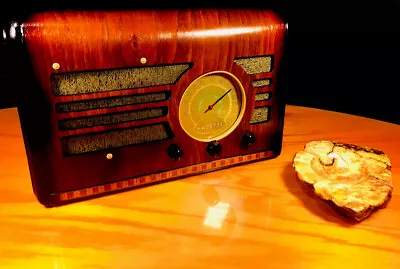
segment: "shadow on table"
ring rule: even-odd
[[[285,184],[289,191],[300,200],[303,205],[311,212],[327,221],[339,224],[339,225],[348,227],[358,223],[357,221],[350,219],[338,214],[336,211],[325,202],[318,198],[312,191],[312,190],[300,182],[299,181],[292,165],[288,164],[283,171],[283,176]]]

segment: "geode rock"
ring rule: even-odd
[[[376,209],[385,207],[390,200],[393,188],[390,159],[385,153],[376,149],[360,146],[329,141],[313,141],[306,144],[303,151],[297,152],[293,160],[293,165],[300,181],[311,187],[316,195],[326,201],[336,210],[341,214],[354,219],[360,221],[366,218]]]

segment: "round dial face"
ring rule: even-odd
[[[240,122],[244,114],[245,106],[245,95],[243,87],[238,79],[230,73],[222,71],[215,71],[201,76],[192,82],[185,91],[181,99],[179,107],[179,117],[180,123],[184,131],[191,137],[199,141],[207,142],[224,138],[234,130]]]

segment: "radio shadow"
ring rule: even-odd
[[[326,221],[339,224],[339,225],[347,227],[352,226],[359,222],[343,216],[338,213],[326,202],[321,199],[315,195],[311,189],[304,184],[301,183],[298,179],[295,171],[291,164],[287,164],[284,168],[282,175],[286,186],[289,192],[295,196],[310,212],[320,217]]]

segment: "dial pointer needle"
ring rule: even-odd
[[[204,113],[205,113],[213,109],[214,106],[228,94],[232,89],[231,89],[228,91],[219,98],[211,105],[209,105],[207,109]]]

